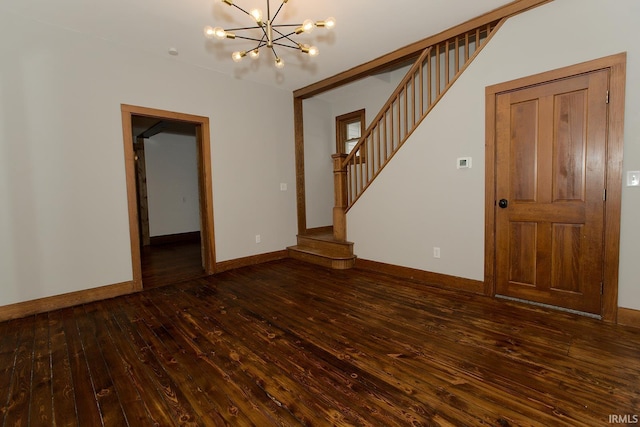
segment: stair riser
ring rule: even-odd
[[[355,257],[348,259],[333,259],[321,256],[293,250],[289,249],[288,253],[291,258],[310,263],[334,269],[341,270],[353,268],[355,265]]]
[[[353,253],[353,243],[343,243],[312,239],[313,238],[307,238],[304,236],[298,236],[298,245],[326,251],[340,256],[351,256]]]

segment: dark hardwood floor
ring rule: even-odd
[[[414,426],[607,426],[613,415],[640,415],[640,331],[570,314],[467,294],[447,291],[360,270],[334,271],[288,259],[156,288],[131,295],[0,323],[0,412],[3,426],[171,426],[175,425],[230,426],[348,425],[379,426],[409,425]]]
[[[202,265],[201,246],[200,239],[195,240],[172,242],[144,246],[141,251],[142,277],[144,289],[149,289],[155,287],[179,282],[190,279],[201,277],[205,275]]]

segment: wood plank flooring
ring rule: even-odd
[[[335,271],[286,259],[140,292],[136,294],[0,323],[0,413],[3,426],[300,426],[478,426],[608,426],[611,415],[640,415],[640,331],[573,315],[469,294],[452,292],[361,270]]]
[[[161,286],[186,280],[201,277],[205,275],[202,265],[201,244],[199,238],[198,240],[170,242],[146,246],[142,247],[141,256],[142,278],[144,289],[149,289],[157,286]]]

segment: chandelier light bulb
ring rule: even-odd
[[[250,58],[255,59],[257,59],[259,56],[259,51],[256,47],[256,49],[250,51],[249,54]]]
[[[241,61],[243,57],[247,55],[246,51],[235,51],[237,52],[233,52],[232,57],[233,61],[236,62],[236,63]]]
[[[336,19],[333,17],[328,17],[324,22],[324,27],[328,29],[333,29],[336,25]]]
[[[226,38],[227,37],[227,33],[226,32],[223,28],[219,27],[215,27],[217,28],[213,28],[214,35],[216,38],[221,40]]]
[[[308,19],[302,23],[302,27],[303,31],[308,33],[312,32],[313,28],[315,27],[315,23],[312,20]]]
[[[213,39],[215,36],[215,30],[214,28],[210,26],[206,26],[204,29],[204,33],[206,38],[209,39]]]
[[[318,48],[316,46],[312,46],[308,48],[308,53],[311,57],[315,57],[318,56],[319,52]]]
[[[250,14],[256,21],[258,25],[261,25],[263,16],[262,11],[259,9],[252,9],[250,12]]]
[[[280,58],[276,58],[275,63],[276,68],[281,69],[285,66],[284,61]]]

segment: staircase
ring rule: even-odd
[[[287,248],[289,257],[334,269],[342,270],[352,268],[355,264],[356,257],[353,252],[353,243],[345,241],[335,240],[332,229],[327,231],[315,232],[304,235],[297,235],[297,245],[293,246]]]
[[[298,245],[288,248],[290,257],[338,269],[346,269],[354,266],[356,257],[353,253],[353,243],[346,241],[346,212],[350,209],[428,114],[487,43],[503,21],[494,21],[437,43],[424,50],[349,154],[337,154],[333,156],[335,204],[333,211],[333,233],[297,235]]]
[[[336,199],[346,197],[345,213],[350,209],[428,114],[487,43],[498,27],[499,21],[495,21],[438,43],[425,49],[362,136],[349,155],[344,158],[341,165],[334,165],[334,174],[342,174],[342,182],[336,184],[336,191],[346,190],[346,196],[336,195]]]

